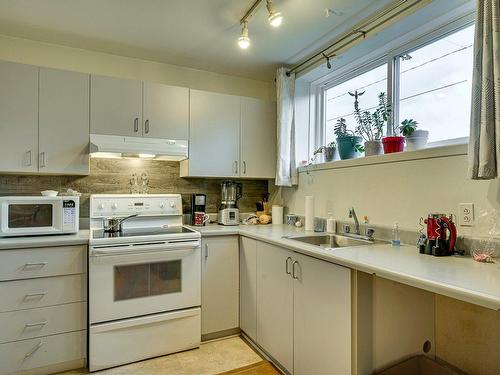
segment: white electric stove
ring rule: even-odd
[[[157,356],[197,347],[201,340],[201,234],[182,225],[182,200],[179,194],[155,194],[151,195],[91,195],[90,202],[89,290],[89,370],[94,371]],[[133,214],[139,215],[124,222],[122,232],[109,233],[103,230],[103,219],[110,216],[125,217]]]

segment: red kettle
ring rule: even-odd
[[[456,227],[451,216],[449,217],[443,214],[434,213],[429,215],[424,221],[427,225],[427,242],[425,250],[426,254],[437,256],[442,256],[453,255],[455,251],[456,235]],[[449,237],[447,234],[449,231]]]

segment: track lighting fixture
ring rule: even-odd
[[[272,3],[272,0],[266,0],[266,6],[269,14],[268,19],[270,23],[273,27],[278,27],[281,25],[283,18],[280,12],[276,11]]]
[[[332,66],[330,62],[330,57],[324,53],[323,54],[324,58],[325,57],[327,65],[327,68],[330,69],[332,68]]]
[[[243,21],[242,24],[242,28],[240,37],[238,39],[238,43],[239,47],[243,49],[247,49],[250,45],[250,41],[248,29],[248,23],[247,21]]]

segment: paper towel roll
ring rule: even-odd
[[[308,231],[313,231],[314,229],[314,197],[312,196],[305,196],[305,230]]]
[[[272,208],[272,224],[281,225],[283,224],[283,206],[277,205],[273,205]]]

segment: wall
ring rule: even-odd
[[[220,184],[222,180],[194,178],[186,179],[179,177],[179,162],[174,162],[136,159],[91,159],[89,176],[54,176],[0,175],[0,195],[39,195],[41,191],[50,189],[62,192],[69,188],[82,192],[81,203],[81,217],[89,217],[89,194],[98,194],[109,193],[126,194],[131,193],[131,179],[135,173],[141,181],[141,177],[144,172],[148,180],[148,193],[178,193],[182,194],[184,210],[188,212],[190,205],[190,194],[195,193],[207,193],[207,212],[217,212],[220,199]],[[267,191],[267,181],[243,180],[243,197],[239,203],[240,210],[244,212],[255,211],[255,201],[260,200]]]
[[[85,50],[29,40],[0,35],[0,60],[4,60],[40,66],[133,79],[143,80],[235,95],[249,96],[265,99],[274,99],[275,93],[273,82],[265,82],[167,64]]]

